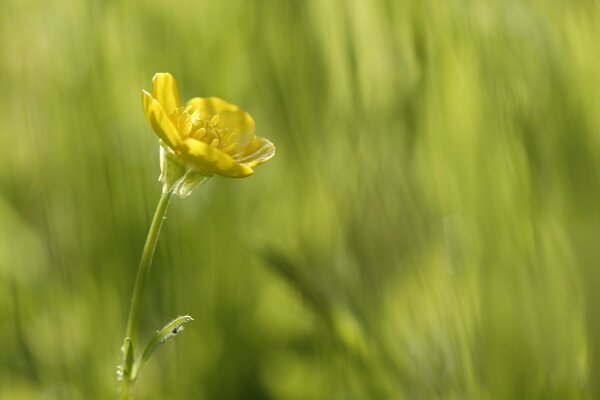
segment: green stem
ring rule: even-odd
[[[139,313],[143,297],[145,287],[157,241],[161,228],[173,191],[172,190],[163,193],[160,198],[150,227],[143,251],[138,271],[133,293],[128,319],[126,333],[125,337],[130,339],[131,346],[126,347],[126,352],[133,352],[135,348],[139,318]],[[133,399],[134,395],[135,377],[131,376],[132,369],[125,366],[127,358],[133,358],[133,354],[124,354],[123,374],[121,378],[120,393],[120,400],[127,400]]]

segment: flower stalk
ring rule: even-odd
[[[163,192],[159,200],[148,234],[143,251],[136,279],[130,307],[123,350],[123,364],[120,371],[121,375],[120,396],[120,400],[128,400],[133,399],[134,393],[136,376],[132,376],[132,364],[127,360],[133,360],[133,353],[135,349],[137,341],[137,333],[139,322],[139,313],[143,298],[144,292],[152,261],[157,242],[166,212],[174,190],[169,190]]]
[[[174,192],[183,199],[195,188],[215,175],[231,178],[241,178],[253,175],[255,167],[271,159],[275,153],[275,147],[269,140],[255,135],[255,123],[251,116],[240,108],[217,97],[202,98],[195,97],[182,104],[174,77],[168,73],[158,73],[153,77],[151,93],[142,90],[142,106],[148,122],[159,139],[161,174],[159,178],[163,188],[148,234],[143,251],[135,283],[122,350],[122,361],[118,371],[120,400],[130,400],[134,398],[135,386],[141,370],[152,353],[161,345],[183,329],[183,325],[193,319],[187,315],[179,316],[155,333],[143,351],[139,350],[137,334],[139,322],[139,314],[155,248],[170,200]]]

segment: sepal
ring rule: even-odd
[[[160,161],[161,173],[159,180],[163,185],[163,193],[174,191],[179,197],[184,198],[190,194],[195,187],[207,181],[210,177],[190,168],[175,154],[161,142],[160,151]]]
[[[163,185],[163,194],[178,189],[180,185],[183,181],[187,173],[187,168],[185,164],[181,162],[175,154],[173,154],[171,150],[167,148],[161,143],[160,150],[160,161],[161,175],[159,176],[159,180]]]

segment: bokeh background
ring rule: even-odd
[[[279,0],[177,1],[3,0],[0,4],[0,378],[0,399],[111,399],[116,395],[116,369],[138,260],[160,190],[157,140],[144,119],[139,94],[158,70],[174,73],[184,98],[215,95],[242,106],[255,117],[259,134],[275,142],[278,155],[247,180],[213,179],[185,199],[173,200],[158,246],[143,307],[141,333],[143,339],[175,316],[187,313],[196,318],[179,337],[158,350],[145,369],[138,386],[138,399],[600,399],[600,315],[600,6],[597,1]]]

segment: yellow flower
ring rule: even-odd
[[[173,76],[168,73],[158,73],[153,77],[151,94],[143,89],[142,96],[143,108],[147,119],[155,133],[160,138],[161,150],[161,180],[164,184],[164,190],[176,189],[181,196],[187,195],[196,184],[214,175],[235,178],[247,177],[253,173],[253,168],[273,157],[275,150],[274,145],[266,139],[255,136],[255,123],[251,116],[237,106],[215,97],[190,99],[185,105],[181,104],[177,85]]]

